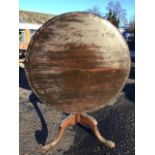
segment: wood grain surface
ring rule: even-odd
[[[72,113],[93,111],[105,106],[113,104],[119,92],[123,87],[128,77],[130,66],[130,59],[128,47],[120,32],[109,22],[99,17],[89,13],[79,12],[77,13],[69,13],[54,17],[48,21],[35,33],[30,42],[26,55],[26,72],[30,86],[35,93],[40,99],[44,103],[54,106],[60,111]]]

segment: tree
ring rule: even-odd
[[[111,1],[108,3],[106,8],[108,12],[107,13],[105,17],[107,18],[105,19],[109,19],[109,15],[113,14],[112,15],[114,19],[112,20],[116,20],[116,25],[117,27],[122,26],[126,26],[127,24],[126,14],[126,10],[122,8],[121,4],[119,4],[121,3],[117,1],[115,2]]]
[[[101,16],[100,8],[96,5],[92,8],[87,10],[87,11],[96,15]]]
[[[114,25],[117,27],[119,27],[119,23],[120,23],[119,19],[115,13],[113,13],[110,9],[109,12],[107,15],[107,20],[108,20]]]
[[[135,16],[133,16],[130,20],[126,28],[126,31],[135,33]]]

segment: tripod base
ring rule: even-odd
[[[102,136],[101,135],[99,131],[97,126],[97,122],[93,117],[89,116],[86,114],[73,114],[69,115],[65,120],[63,120],[60,126],[60,131],[57,138],[56,139],[56,140],[51,143],[47,144],[42,148],[43,152],[47,152],[48,150],[52,148],[56,145],[58,144],[62,137],[64,133],[65,128],[66,128],[70,125],[76,125],[77,123],[81,124],[85,124],[89,126],[90,126],[90,127],[93,131],[98,140],[102,143],[111,148],[114,148],[115,147],[115,143],[113,141],[109,140],[107,140]]]

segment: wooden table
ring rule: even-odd
[[[119,93],[124,86],[129,74],[130,68],[130,57],[128,47],[120,32],[109,22],[99,17],[89,13],[79,12],[77,13],[69,13],[57,16],[48,21],[35,33],[30,42],[26,55],[26,72],[29,83],[32,89],[42,102],[52,106],[63,112],[66,112],[72,114],[66,120],[62,122],[60,133],[57,139],[52,143],[44,146],[42,150],[46,151],[59,142],[63,134],[65,128],[69,125],[73,125],[77,123],[88,124],[93,130],[98,139],[108,146],[113,147],[116,145],[111,141],[107,140],[101,136],[97,128],[97,121],[85,113],[92,111],[114,104],[115,101]]]

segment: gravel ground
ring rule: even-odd
[[[115,141],[116,145],[116,149],[110,149],[99,143],[89,128],[85,126],[78,125],[67,128],[63,137],[59,144],[53,149],[46,153],[46,155],[135,155],[135,123],[134,125],[135,108],[134,104],[135,100],[135,74],[134,65],[133,63],[129,79],[123,90],[120,94],[120,96],[114,106],[104,108],[89,114],[92,116],[98,121],[98,126],[101,133],[108,139]],[[24,70],[20,68],[19,70],[20,74],[19,81],[19,94],[20,92],[19,101],[19,112],[20,110],[19,119],[19,126],[20,130],[19,134],[20,150],[20,155],[44,155],[41,151],[42,146],[56,138],[59,130],[59,125],[62,119],[66,117],[66,115],[60,112],[57,112],[56,110],[41,103],[38,99],[32,92],[28,84],[26,79]]]

